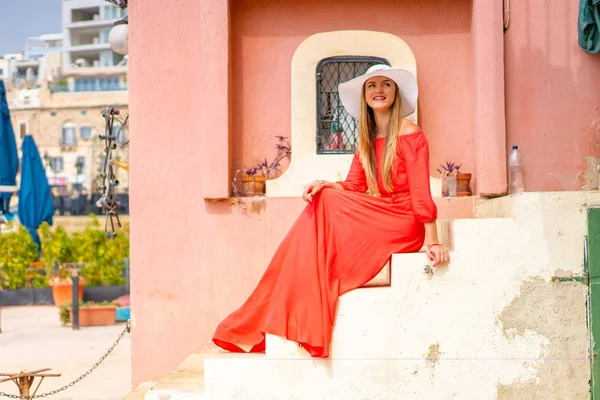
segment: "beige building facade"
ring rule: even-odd
[[[106,122],[102,112],[105,107],[113,107],[120,111],[112,131],[117,137],[116,147],[112,149],[112,159],[117,161],[114,171],[119,182],[117,193],[127,195],[129,186],[128,171],[128,128],[120,123],[127,119],[128,112],[127,57],[113,52],[107,40],[107,36],[114,21],[123,16],[123,10],[101,0],[63,0],[63,32],[28,39],[23,52],[3,57],[0,64],[0,77],[4,82],[7,89],[7,98],[19,154],[23,138],[29,134],[33,136],[46,168],[46,173],[60,214],[98,212],[93,203],[100,196],[97,189],[105,155],[106,142],[98,138],[105,133]],[[82,195],[88,198],[87,206],[82,210]]]
[[[84,191],[89,194],[95,191],[99,180],[104,150],[105,142],[99,139],[99,135],[104,134],[106,122],[101,112],[106,105],[120,110],[119,120],[124,120],[128,113],[128,91],[108,92],[68,92],[52,93],[48,87],[34,90],[30,90],[34,105],[28,105],[18,101],[19,96],[23,97],[23,91],[16,90],[8,93],[11,110],[11,118],[19,151],[22,140],[26,134],[31,134],[34,138],[43,159],[47,167],[47,175],[50,183],[62,195],[70,195],[77,191]],[[120,123],[116,122],[113,128],[119,139],[112,158],[126,163],[128,159],[128,152],[126,144],[128,136],[126,127],[122,129]],[[116,167],[115,172],[120,183],[119,192],[124,193],[128,192],[128,171]]]

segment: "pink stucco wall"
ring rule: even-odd
[[[588,55],[577,45],[577,25],[578,1],[559,1],[529,0],[525,1],[511,1],[510,25],[505,35],[506,59],[506,94],[507,150],[513,145],[519,145],[525,160],[524,177],[526,189],[531,191],[576,190],[597,187],[597,173],[594,169],[600,156],[600,55]]]
[[[380,2],[375,8],[372,1],[356,1],[340,3],[336,0],[281,1],[277,0],[232,0],[231,5],[231,33],[233,76],[233,166],[238,168],[255,164],[257,160],[273,153],[273,135],[289,135],[290,123],[291,59],[298,45],[309,36],[319,32],[341,30],[369,30],[390,32],[404,39],[414,52],[417,62],[419,90],[419,122],[430,140],[432,171],[445,160],[464,162],[464,172],[474,172],[473,121],[474,98],[472,38],[471,33],[471,0],[442,1],[438,0],[407,1],[403,0]]]
[[[300,199],[273,199],[255,211],[249,204],[246,212],[241,205],[231,205],[229,201],[209,202],[203,198],[214,189],[206,185],[228,184],[226,176],[224,182],[214,180],[228,165],[227,60],[223,77],[222,48],[228,44],[220,40],[212,40],[218,27],[200,21],[200,16],[205,15],[204,22],[227,14],[227,7],[220,1],[183,0],[176,3],[132,2],[130,6],[130,115],[131,143],[130,147],[131,255],[132,310],[135,326],[132,334],[133,384],[159,377],[170,371],[191,352],[202,350],[209,342],[216,323],[226,312],[242,301],[265,267],[268,258],[304,205]]]
[[[417,59],[420,89],[420,122],[431,141],[431,166],[448,159],[465,162],[463,170],[475,170],[475,150],[489,151],[474,128],[486,119],[475,119],[477,95],[494,103],[484,108],[487,115],[496,115],[499,95],[485,97],[490,76],[497,87],[498,72],[482,71],[486,59],[474,56],[471,0],[397,0],[377,4],[367,0],[340,3],[332,0],[278,1],[272,0],[234,1],[229,5],[223,0],[182,0],[175,2],[130,2],[130,159],[132,306],[135,328],[132,334],[133,383],[159,377],[170,371],[190,353],[206,348],[216,323],[244,300],[262,273],[272,253],[305,204],[299,199],[269,199],[263,203],[233,204],[227,199],[207,201],[227,194],[231,169],[255,162],[257,157],[270,155],[273,134],[290,134],[290,62],[294,50],[306,37],[320,31],[346,29],[366,29],[392,32],[402,37],[412,48]],[[485,31],[486,21],[494,18],[494,8],[481,8],[477,29]],[[491,126],[490,130],[497,138],[503,127]],[[502,36],[483,36],[496,43]],[[450,210],[450,202],[440,202],[443,209]],[[460,208],[462,215],[468,216],[470,211]]]
[[[506,171],[506,147],[504,81],[504,45],[501,33],[503,24],[503,2],[499,0],[475,0],[473,4],[472,21],[473,49],[474,66],[472,78],[474,85],[473,97],[474,105],[471,115],[474,127],[473,139],[474,143],[473,153],[475,166],[472,185],[475,193],[480,194],[486,193],[497,194],[505,193],[507,188]]]

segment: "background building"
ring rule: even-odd
[[[121,9],[103,0],[64,0],[63,5],[63,74],[66,78],[69,90],[76,91],[110,91],[127,89],[127,57],[114,52],[111,48],[108,39],[109,33],[114,23],[126,15],[126,10]]]
[[[47,175],[55,197],[56,206],[59,213],[84,214],[97,210],[93,205],[103,157],[103,143],[97,136],[105,131],[105,121],[102,115],[102,109],[107,106],[117,107],[121,112],[120,119],[124,120],[128,114],[127,57],[113,52],[108,42],[108,34],[114,22],[124,16],[123,10],[102,0],[63,0],[63,32],[59,34],[50,34],[28,39],[23,52],[4,56],[0,61],[0,76],[5,80],[10,111],[18,147],[26,134],[32,134],[47,165]],[[127,131],[118,124],[113,129],[120,139],[118,147],[115,151],[115,158],[124,162],[128,161]],[[117,167],[116,172],[120,183],[119,192],[126,195],[128,191],[128,172]],[[127,199],[124,195],[123,202],[127,206]]]

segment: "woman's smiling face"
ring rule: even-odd
[[[396,85],[394,81],[384,76],[376,76],[369,79],[365,83],[365,99],[368,105],[375,111],[382,111],[390,109],[394,102],[396,93]]]

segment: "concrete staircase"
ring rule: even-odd
[[[451,248],[453,262],[429,274],[425,271],[426,259],[423,253],[393,255],[388,285],[356,289],[340,297],[330,359],[311,359],[303,349],[285,339],[267,335],[266,354],[255,355],[220,353],[193,354],[176,370],[145,393],[144,399],[195,399],[216,400],[245,399],[342,399],[346,400],[403,399],[576,399],[589,393],[590,365],[586,310],[587,285],[568,279],[583,272],[583,238],[585,234],[585,210],[591,204],[600,204],[598,194],[533,194],[507,198],[480,208],[478,218],[440,223],[441,235]]]

